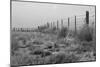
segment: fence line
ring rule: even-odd
[[[82,26],[83,24],[88,24],[88,25],[92,23],[94,23],[95,24],[95,15],[94,14],[92,15],[92,14],[89,14],[89,11],[86,11],[86,14],[85,15],[77,15],[77,16],[72,16],[67,18],[63,18],[59,20],[58,19],[56,21],[47,21],[47,24],[43,25],[43,26],[38,26],[39,29],[41,27],[41,28],[51,28],[52,30],[53,28],[60,29],[64,27],[66,27],[69,29],[72,27],[75,28],[75,32],[78,33],[76,32],[78,28],[78,26]],[[23,32],[31,32],[35,30],[33,28],[13,28],[14,31],[23,31]],[[73,24],[75,24],[74,26]],[[52,22],[50,23],[50,22]],[[65,23],[67,23],[65,24]],[[66,25],[66,24],[68,24]]]

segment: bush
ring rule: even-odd
[[[65,28],[62,28],[58,34],[58,37],[63,38],[65,38],[68,32],[68,29],[64,27]]]
[[[37,59],[34,55],[34,57],[28,56],[24,56],[18,55],[20,56],[13,56],[11,60],[11,65],[14,66],[26,65],[30,65],[35,63],[35,57],[38,61],[38,57]]]
[[[18,50],[19,47],[18,42],[16,39],[12,39],[11,44],[11,55],[15,55],[15,52],[14,51]]]
[[[43,42],[39,40],[34,40],[33,44],[35,44],[39,45],[43,44]]]
[[[85,24],[78,34],[78,37],[80,41],[92,41],[93,39],[93,29],[86,25]]]
[[[72,51],[76,51],[78,53],[76,54],[81,54],[87,52],[91,52],[91,51],[95,52],[96,48],[95,50],[96,47],[94,42],[89,42],[83,41],[85,42],[81,42],[79,46],[80,47],[78,47]]]
[[[71,54],[73,55],[67,55],[63,53],[58,53],[60,54],[50,56],[49,61],[47,61],[51,64],[66,63],[76,62],[81,58],[74,56],[76,55]]]

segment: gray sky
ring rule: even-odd
[[[91,13],[89,14],[93,13],[91,14],[95,13],[94,10],[95,12],[95,7],[91,6],[84,6],[68,5],[53,4],[43,3],[35,3],[25,2],[21,2],[13,1],[12,4],[12,27],[25,27],[23,28],[29,27],[27,28],[35,27],[39,25],[41,25],[47,22],[47,21],[50,22],[55,21],[56,23],[56,20],[65,19],[63,18],[71,17],[77,15],[75,16],[80,15],[85,15],[85,11],[87,11],[87,10]]]

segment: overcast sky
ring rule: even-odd
[[[40,3],[23,2],[14,1],[12,3],[12,27],[25,27],[23,28],[27,27],[32,28],[30,27],[35,27],[39,25],[41,25],[47,22],[47,21],[50,22],[55,21],[56,23],[56,20],[59,20],[63,18],[71,17],[77,15],[75,16],[80,15],[85,15],[85,12],[88,11],[91,13],[92,13],[94,12],[95,14],[95,7],[93,6],[86,6],[70,5],[66,5],[56,4]]]

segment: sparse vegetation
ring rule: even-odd
[[[78,35],[78,38],[82,41],[92,41],[93,39],[93,32],[92,28],[88,27],[90,26],[84,25],[80,31]]]
[[[58,35],[59,38],[65,38],[67,36],[68,30],[68,29],[64,27],[64,28],[61,29]]]
[[[68,31],[68,29],[66,28],[62,28],[61,30],[55,29],[50,29],[43,31],[43,29],[41,33],[41,31],[35,31],[31,33],[29,32],[25,33],[21,32],[16,32],[16,35],[14,31],[12,34],[11,51],[11,57],[12,57],[11,61],[11,65],[16,65],[14,66],[19,65],[17,66],[22,65],[31,65],[46,64],[67,63],[83,61],[91,60],[95,60],[96,55],[95,48],[96,47],[95,44],[93,32],[93,29],[89,28],[90,27],[86,27],[82,26],[84,27],[76,34],[78,35],[75,35],[74,31]]]

